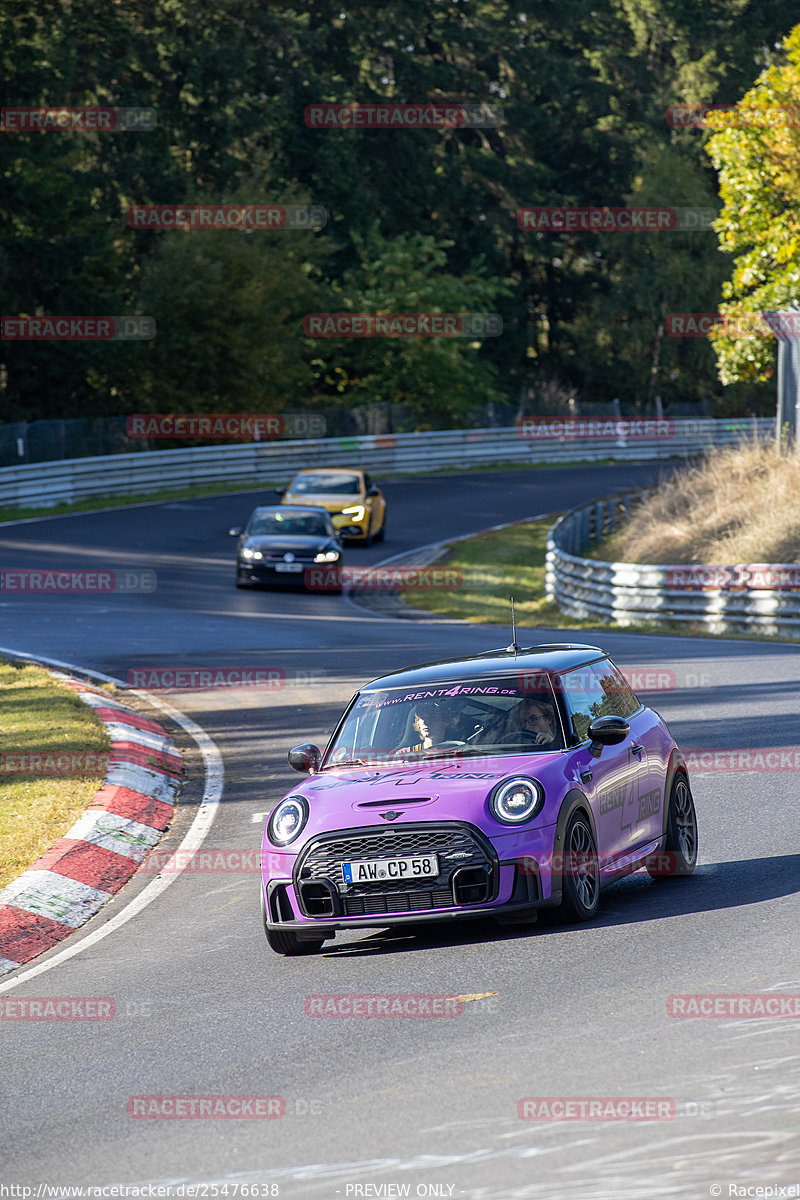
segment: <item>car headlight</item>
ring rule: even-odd
[[[353,522],[357,523],[364,519],[366,512],[365,506],[359,504],[342,510],[342,515],[350,516]]]
[[[286,846],[297,838],[302,831],[308,819],[308,805],[304,797],[297,795],[288,797],[280,803],[271,815],[268,825],[268,836],[271,842],[278,846]]]
[[[325,562],[332,562],[338,560],[340,556],[339,551],[333,550],[329,550],[323,552],[317,553],[314,560],[316,563]]]
[[[242,558],[247,559],[262,559],[263,555],[261,551],[246,547],[242,549],[241,554]]]
[[[540,812],[544,803],[544,792],[540,784],[534,780],[526,777],[515,777],[504,781],[494,788],[490,796],[490,808],[497,820],[505,824],[515,825],[530,820]]]

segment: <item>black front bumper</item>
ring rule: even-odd
[[[438,822],[376,830],[374,826],[323,835],[313,839],[299,854],[291,879],[272,879],[267,886],[265,922],[268,928],[330,938],[336,929],[382,927],[491,917],[506,922],[530,920],[538,908],[560,903],[560,894],[543,901],[539,874],[520,871],[518,861],[501,864],[489,839],[477,828],[462,822]],[[436,879],[359,883],[343,890],[341,863],[349,859],[402,857],[434,852],[439,856],[440,874]],[[510,899],[498,905],[500,866],[514,866],[515,874]],[[287,891],[290,885],[294,893],[294,907]]]

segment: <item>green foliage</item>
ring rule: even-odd
[[[800,24],[784,39],[779,60],[765,70],[739,103],[739,117],[715,113],[709,121],[718,130],[708,143],[708,151],[719,173],[723,210],[716,225],[721,248],[735,257],[732,275],[725,285],[720,311],[734,318],[788,307],[800,298],[800,56]],[[712,336],[722,382],[768,378],[773,374],[777,347],[772,337],[741,337],[726,335],[721,328]],[[782,110],[786,117],[780,121],[772,118]]]
[[[523,205],[615,205],[630,202],[714,204],[715,181],[703,156],[704,133],[671,131],[664,117],[668,104],[733,98],[752,84],[758,59],[786,30],[779,6],[759,0],[690,4],[688,0],[566,0],[525,5],[516,0],[389,0],[385,2],[314,0],[300,7],[250,0],[38,0],[7,0],[0,8],[0,56],[6,104],[149,106],[158,110],[158,127],[149,133],[0,134],[0,270],[7,314],[148,313],[159,322],[154,344],[3,343],[0,420],[106,414],[151,409],[275,408],[292,401],[395,399],[409,406],[420,428],[451,421],[489,398],[512,399],[557,379],[584,398],[644,403],[650,395],[689,400],[721,393],[707,345],[667,345],[660,332],[664,311],[712,310],[721,259],[710,234],[660,236],[519,232],[514,215]],[[407,310],[423,304],[442,311],[499,311],[505,333],[476,347],[448,340],[312,344],[302,336],[302,315],[312,310]],[[323,234],[157,233],[130,230],[124,217],[129,204],[202,202],[321,203],[330,216]],[[302,117],[311,102],[482,102],[502,109],[505,122],[496,128],[391,131],[310,129]]]
[[[358,339],[315,339],[314,365],[321,390],[356,404],[369,400],[402,403],[415,415],[417,429],[436,428],[453,424],[474,408],[502,397],[495,385],[496,368],[480,356],[480,342],[448,337],[401,337]],[[481,263],[475,264],[473,272],[458,277],[446,272],[448,243],[439,243],[429,234],[402,234],[388,241],[375,226],[364,236],[353,236],[359,256],[358,266],[348,268],[331,292],[331,311],[362,313],[444,313],[495,312],[497,295],[510,295],[510,288],[488,277]]]

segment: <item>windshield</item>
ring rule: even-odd
[[[330,494],[359,495],[361,491],[360,481],[357,475],[339,472],[316,472],[311,474],[298,476],[290,486],[290,493],[295,494]]]
[[[561,721],[549,681],[539,676],[535,691],[518,686],[514,676],[414,689],[391,689],[365,693],[358,697],[326,755],[324,767],[352,764],[372,764],[412,758],[416,760],[457,755],[487,755],[551,751],[565,748]]]
[[[247,536],[300,536],[323,537],[329,534],[324,516],[315,513],[299,514],[269,513],[253,518],[247,530]]]

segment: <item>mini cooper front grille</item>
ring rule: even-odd
[[[490,899],[497,881],[496,858],[489,844],[467,824],[432,824],[360,831],[347,835],[332,835],[313,840],[300,855],[296,869],[296,879],[302,906],[308,916],[320,915],[303,902],[305,887],[323,881],[338,893],[343,916],[360,916],[375,913],[392,913],[444,907]],[[409,891],[409,879],[364,881],[348,886],[344,884],[342,863],[368,859],[387,859],[420,856],[435,853],[439,860],[439,876],[420,882],[424,890]],[[454,893],[454,879],[464,874],[464,867],[477,871],[477,877],[485,882],[482,894],[465,889]]]
[[[339,863],[355,859],[407,857],[427,853],[443,854],[448,852],[482,850],[480,844],[466,826],[440,826],[432,825],[428,828],[417,826],[413,828],[377,828],[373,831],[321,840],[312,844],[304,863],[310,865],[310,859],[317,861],[318,855],[333,863]],[[395,803],[402,811],[402,800]]]

